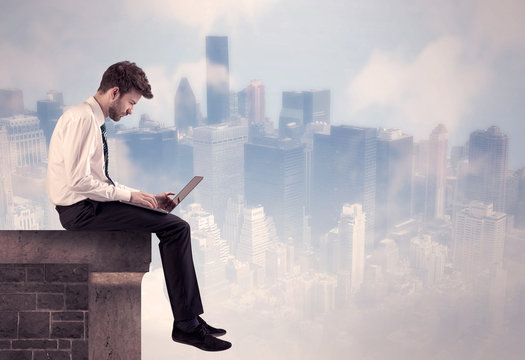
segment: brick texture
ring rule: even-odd
[[[32,352],[30,351],[13,351],[7,350],[9,351],[0,351],[0,360],[32,360]]]
[[[0,360],[64,360],[88,360],[87,323],[88,319],[89,293],[88,282],[89,276],[88,265],[84,264],[0,264]]]
[[[0,312],[0,339],[11,339],[16,338],[17,333],[18,321],[18,312]]]

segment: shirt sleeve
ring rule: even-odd
[[[93,176],[91,165],[91,161],[95,151],[96,138],[101,135],[93,121],[90,117],[81,117],[77,119],[70,119],[64,129],[63,134],[64,163],[66,182],[70,186],[70,190],[78,194],[97,201],[109,201],[120,200],[129,201],[131,197],[131,189],[124,186],[115,186],[108,182],[102,181]]]

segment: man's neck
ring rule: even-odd
[[[105,98],[104,99],[104,95],[97,92],[94,96],[94,98],[97,102],[101,108],[105,118],[107,118],[109,113],[109,107]]]

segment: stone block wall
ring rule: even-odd
[[[0,264],[0,359],[53,359],[88,360],[88,264]]]
[[[151,260],[151,237],[150,233],[114,232],[21,231],[0,231],[0,360],[141,360],[141,335],[140,331],[141,315],[141,282],[144,273],[148,271]]]

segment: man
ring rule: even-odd
[[[174,194],[169,192],[154,195],[125,186],[111,179],[108,173],[108,153],[104,120],[108,117],[117,122],[124,116],[132,114],[133,108],[143,96],[150,100],[153,96],[148,80],[142,69],[134,63],[123,61],[110,66],[103,75],[98,91],[83,103],[72,107],[65,112],[58,121],[50,142],[46,188],[50,201],[56,206],[62,226],[68,230],[95,230],[106,231],[119,230],[155,232],[160,240],[159,246],[168,293],[174,317],[172,336],[174,341],[195,346],[205,351],[221,351],[231,347],[231,343],[215,338],[226,333],[224,329],[217,329],[209,325],[199,316],[203,310],[192,257],[190,230],[188,223],[173,214],[164,214],[119,202],[121,200],[172,211],[176,204],[169,196]]]

